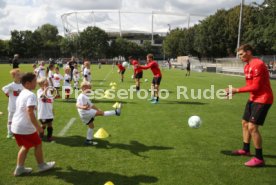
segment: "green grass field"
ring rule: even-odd
[[[56,160],[56,169],[43,173],[37,173],[36,164],[32,149],[29,153],[25,164],[35,169],[32,174],[21,177],[13,177],[12,173],[15,167],[18,148],[14,139],[6,139],[7,105],[8,101],[3,92],[0,95],[0,111],[4,113],[0,117],[0,185],[63,185],[67,184],[86,185],[104,185],[106,181],[111,181],[116,185],[140,185],[145,184],[168,185],[272,185],[276,184],[276,123],[275,105],[271,108],[262,131],[264,155],[266,162],[266,166],[261,168],[247,168],[242,164],[251,158],[247,157],[231,156],[228,151],[242,147],[241,117],[249,94],[239,94],[234,96],[232,100],[210,99],[177,99],[177,86],[186,86],[189,93],[191,88],[196,89],[210,88],[211,84],[215,86],[215,90],[225,88],[231,84],[235,87],[244,86],[244,78],[208,73],[192,73],[190,77],[185,77],[185,71],[177,70],[164,70],[161,88],[168,89],[170,94],[169,99],[161,100],[159,104],[154,105],[146,100],[139,100],[135,95],[133,100],[128,99],[122,100],[123,106],[122,115],[118,117],[97,117],[95,121],[96,130],[103,127],[112,136],[100,141],[97,147],[83,145],[87,128],[82,124],[75,107],[75,101],[66,102],[60,99],[54,103],[55,114],[54,129],[55,143],[43,142],[45,161]],[[104,66],[99,70],[96,66],[92,66],[92,74],[94,89],[99,88],[108,89],[111,81],[117,82],[119,88],[127,89],[130,85],[134,84],[131,78],[132,70],[126,71],[124,84],[119,82],[119,76],[115,69],[101,85],[100,81],[111,71],[111,66]],[[11,82],[9,71],[11,67],[7,65],[0,65],[0,88]],[[199,129],[188,128],[187,121],[191,115],[199,115],[204,122]],[[95,105],[103,110],[112,109],[112,105],[120,99],[108,100],[95,100]],[[67,125],[71,118],[78,118],[62,138],[56,135]],[[150,81],[141,83],[142,88],[149,89],[152,76],[151,71],[146,71],[143,76]],[[31,65],[20,65],[22,71],[32,71]],[[276,81],[271,81],[274,92],[276,92]],[[250,152],[254,153],[254,148],[252,143]]]

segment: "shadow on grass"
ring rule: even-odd
[[[70,166],[66,168],[68,169],[54,168],[54,169],[47,172],[41,173],[34,173],[29,176],[48,176],[46,177],[52,176],[57,179],[59,179],[71,184],[78,185],[102,185],[109,181],[113,182],[115,185],[119,184],[134,185],[138,185],[141,183],[145,183],[149,184],[150,183],[154,183],[158,181],[158,178],[154,177],[155,176],[141,175],[129,176],[123,175],[116,173],[107,172],[87,171],[74,169]]]
[[[226,150],[219,152],[225,155],[232,156],[241,156],[239,155],[233,154],[232,151]],[[276,159],[276,155],[263,155],[264,158],[272,158]],[[251,156],[255,156],[253,155],[248,155]]]
[[[113,143],[108,142],[110,141],[96,139],[94,140],[98,142],[98,145],[95,146],[85,145],[84,142],[86,139],[85,137],[79,136],[72,136],[68,137],[56,137],[55,140],[56,143],[73,147],[95,147],[101,149],[117,149],[126,150],[137,156],[147,158],[149,157],[139,154],[145,152],[152,150],[169,150],[174,149],[173,147],[157,146],[148,146],[141,143],[137,141],[130,141],[129,144]]]
[[[228,150],[223,150],[225,151],[221,151],[220,153],[225,155],[232,156],[241,156],[239,155],[233,154],[232,151]],[[252,156],[251,154],[250,156]]]
[[[160,101],[164,104],[180,104],[195,105],[205,105],[208,103],[198,102],[194,102],[180,101],[174,101],[166,100],[162,100]]]
[[[113,100],[99,99],[97,100],[92,100],[93,103],[114,103],[119,102],[123,104],[123,105],[126,104],[137,104],[134,102],[120,101],[116,100],[118,101]]]

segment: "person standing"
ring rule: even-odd
[[[74,65],[77,64],[77,63],[74,56],[72,56],[71,59],[68,64],[69,64],[69,66],[71,70],[70,76],[71,80],[70,81],[73,79],[73,75]]]
[[[118,68],[118,73],[120,74],[121,78],[121,82],[125,81],[124,80],[124,74],[126,70],[124,66],[123,66],[121,62],[119,62],[116,64]]]
[[[19,60],[19,55],[17,54],[15,54],[13,60],[12,61],[13,69],[18,68],[19,68],[19,63],[18,58]]]
[[[143,72],[141,68],[139,68],[139,64],[140,65],[138,61],[131,56],[129,58],[130,63],[133,65],[134,72],[134,76],[133,74],[135,81],[136,87],[136,91],[139,91],[140,89],[140,80],[143,76]]]
[[[147,57],[147,62],[146,66],[139,66],[139,68],[144,70],[148,69],[152,69],[151,70],[154,76],[152,81],[151,88],[151,100],[153,104],[155,104],[159,102],[159,87],[161,82],[162,76],[158,63],[155,60],[154,62],[153,54],[148,54]]]
[[[24,166],[26,158],[30,148],[34,147],[34,153],[38,167],[38,171],[41,172],[51,169],[55,166],[55,162],[53,161],[46,163],[44,160],[42,147],[41,140],[39,137],[38,132],[42,134],[43,130],[37,120],[35,114],[37,105],[37,101],[35,94],[31,91],[35,90],[37,82],[36,81],[36,75],[32,73],[26,73],[21,77],[21,82],[24,88],[19,95],[16,101],[16,110],[13,117],[12,121],[11,130],[13,134],[20,149],[18,153],[17,160],[17,165],[14,171],[13,176],[19,176],[28,173],[32,173],[32,168],[28,168]]]
[[[244,69],[246,84],[244,87],[238,88],[227,88],[226,91],[227,95],[232,94],[249,92],[250,94],[249,99],[246,104],[244,114],[242,120],[243,146],[243,148],[238,150],[231,152],[236,155],[250,155],[250,142],[252,138],[255,149],[255,156],[244,164],[249,167],[264,166],[265,164],[262,151],[262,138],[259,129],[259,127],[263,125],[268,112],[272,104],[274,99],[273,94],[270,83],[268,70],[264,62],[257,58],[253,57],[253,49],[250,45],[246,44],[238,47],[238,55],[242,61],[246,63]]]
[[[190,76],[190,64],[191,66],[189,59],[187,59],[187,64],[186,71],[187,69],[186,76]]]

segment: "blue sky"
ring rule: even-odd
[[[33,30],[45,23],[50,23],[57,26],[61,35],[63,34],[63,28],[61,18],[61,14],[72,11],[99,10],[107,9],[111,10],[134,11],[161,11],[188,14],[198,14],[207,16],[216,12],[217,9],[228,9],[240,3],[242,0],[192,0],[194,1],[188,0],[0,0],[0,39],[10,39],[10,31],[17,29],[18,30]],[[137,30],[144,20],[139,16],[134,15],[131,20],[137,22]],[[245,0],[246,5],[253,2],[262,3],[264,0],[254,0],[256,1]],[[168,27],[164,29],[168,29]]]

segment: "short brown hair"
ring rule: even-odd
[[[253,52],[253,47],[252,46],[248,44],[243,44],[245,45],[241,45],[237,50],[237,51],[241,51],[241,50],[245,51],[249,51]]]
[[[28,82],[32,82],[36,77],[37,76],[33,73],[30,72],[23,74],[21,80],[22,85],[26,84]]]
[[[153,54],[149,53],[151,54],[148,54],[147,57],[151,58],[149,59],[154,59]]]

